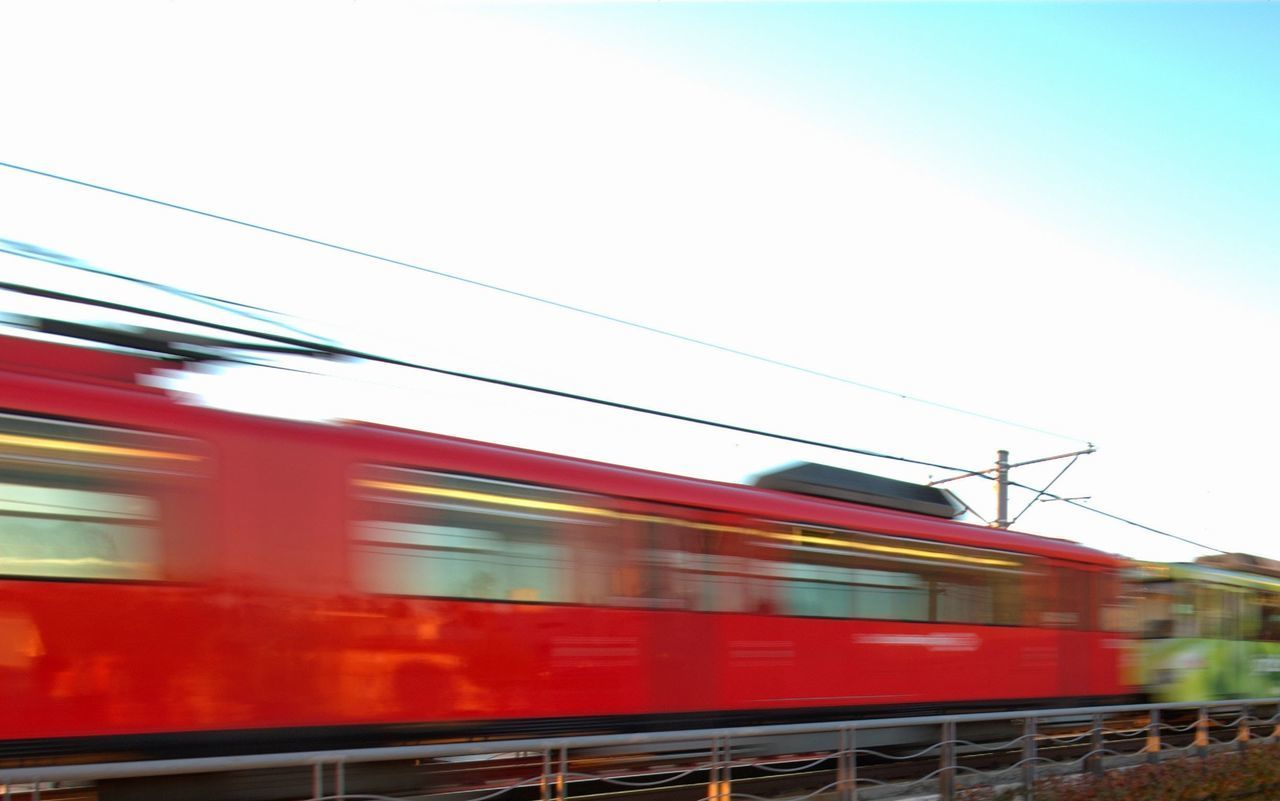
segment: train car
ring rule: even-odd
[[[107,753],[186,755],[398,743],[443,737],[611,731],[1035,705],[1074,705],[1130,699],[1122,665],[1131,639],[1111,623],[1123,561],[1069,542],[973,526],[934,515],[869,506],[877,494],[815,488],[841,471],[784,471],[754,487],[710,482],[436,435],[364,425],[307,423],[235,414],[181,402],[138,378],[173,364],[146,356],[7,336],[0,339],[0,688],[0,760],[49,759]]]
[[[1230,554],[1202,558],[1193,563],[1144,564],[1135,569],[1140,592],[1139,614],[1142,624],[1140,651],[1141,681],[1155,701],[1194,701],[1214,699],[1280,697],[1280,565],[1243,554]]]

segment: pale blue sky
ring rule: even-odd
[[[1276,530],[1256,501],[1274,494],[1274,455],[1280,447],[1273,350],[1280,337],[1280,225],[1280,4],[459,4],[343,2],[202,5],[156,2],[5,6],[0,69],[7,76],[0,158],[334,241],[1100,444],[1054,490],[1194,539],[1279,557]],[[796,374],[423,275],[0,169],[0,236],[71,254],[99,266],[291,312],[345,343],[449,367],[837,443],[978,468],[1004,447],[1023,460],[1071,449],[1075,443]],[[358,416],[691,475],[734,481],[789,460],[811,459],[923,481],[928,471],[376,370],[342,376],[342,388],[288,387],[291,377],[234,376],[201,386],[220,402],[282,413],[307,400],[306,414]],[[1198,552],[1057,504],[1041,504],[1019,526],[1146,558],[1185,558]],[[107,294],[113,288],[6,255],[3,275]],[[976,509],[991,513],[990,488],[977,480],[958,487]],[[1050,480],[1056,463],[1019,473],[1026,484]]]
[[[1193,282],[1222,287],[1220,270],[1231,273],[1242,297],[1278,288],[1280,246],[1280,5],[1268,3],[906,3],[630,4],[523,9],[529,18],[682,64],[692,75],[718,81],[871,139],[891,139],[898,153],[999,191],[1092,233],[1105,233],[1166,257]]]

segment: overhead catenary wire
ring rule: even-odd
[[[0,282],[0,289],[23,294],[70,302],[209,328],[243,336],[259,338],[296,347],[308,347],[328,355],[343,356],[415,369],[574,400],[686,422],[848,453],[932,467],[994,480],[989,476],[963,468],[829,443],[627,404],[578,394],[466,373],[350,349],[310,343],[292,338],[255,331],[137,307],[6,282]],[[1011,481],[1010,485],[1037,493],[1036,498],[1046,496],[1135,527],[1217,553],[1228,553],[1202,543],[1131,520],[1047,491],[1048,487],[1041,489]],[[972,507],[961,501],[965,508],[986,522]]]
[[[0,281],[0,290],[192,325],[304,349],[332,356],[340,356],[413,369],[613,408],[841,452],[941,469],[974,477],[996,480],[984,472],[891,454],[856,448],[659,410],[563,391],[462,372],[322,343],[315,343],[289,336],[274,334],[93,298],[9,282]],[[1216,553],[1228,552],[1102,510],[1050,492],[1009,480],[1009,485],[1037,493],[1036,497],[1048,497],[1132,526]],[[988,522],[967,504],[960,501],[968,510],[984,522]]]
[[[68,256],[25,243],[0,238],[0,252],[26,259],[38,261],[78,271],[110,278],[146,287],[176,297],[191,301],[286,330],[299,335],[332,343],[330,339],[285,323],[277,318],[289,316],[277,311],[187,290],[168,284],[119,273],[94,266]]]
[[[0,160],[1,167],[192,214],[433,275],[626,326],[768,364],[957,413],[1066,440],[1087,442],[1080,438],[933,401],[704,340],[562,302],[335,243],[127,191]],[[975,475],[982,473],[948,465],[755,429],[542,387],[471,374],[315,342],[261,332],[87,298],[3,282],[0,289],[75,302],[214,329],[327,353],[416,369],[625,410],[826,449]],[[1037,498],[1045,496],[1135,527],[1216,553],[1227,552],[1102,510],[1043,490],[1010,481],[1010,485],[1038,493]],[[299,332],[314,338],[314,334]]]
[[[293,336],[269,333],[167,312],[149,310],[140,307],[7,281],[0,281],[0,289],[24,295],[66,302],[196,326],[308,350],[324,355],[350,358],[407,368],[606,407],[783,441],[847,453],[958,472],[968,472],[965,468],[832,443],[630,404],[623,402],[466,372],[335,345],[315,342]]]
[[[1055,476],[1044,488],[1039,491],[1009,523],[1010,526],[1014,525],[1039,499],[1045,495],[1048,491],[1078,460],[1081,454],[1075,454],[1071,459]]]
[[[1129,519],[1080,502],[1073,498],[1061,496],[1016,482],[1010,481],[1008,485],[1038,493],[1038,497],[1042,495],[1078,508],[1084,509],[1107,518],[1157,534],[1174,539],[1193,546],[1217,553],[1224,554],[1229,552]]]
[[[1085,439],[934,401],[834,374],[702,339],[545,297],[341,244],[104,185],[14,163],[0,161],[0,167],[195,215],[420,272],[451,280],[598,319],[773,366],[848,385],[939,409],[1069,441],[1086,442]]]

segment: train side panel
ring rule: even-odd
[[[0,739],[10,755],[42,755],[76,748],[75,738],[255,731],[282,744],[329,732],[337,743],[504,730],[579,730],[723,718],[727,714],[813,716],[1119,696],[1130,690],[1119,678],[1121,639],[1062,618],[1056,589],[1032,605],[1049,619],[1009,618],[974,576],[986,571],[1024,577],[1030,598],[1048,561],[1070,578],[1115,570],[1115,561],[1070,544],[753,489],[700,482],[427,435],[260,419],[183,406],[160,393],[119,386],[131,365],[113,357],[98,379],[78,381],[44,375],[38,366],[0,372],[0,392],[11,429],[0,443],[0,483],[16,492],[0,499],[10,563],[0,581],[0,695],[10,713],[0,717]],[[907,620],[876,600],[869,619],[821,611],[833,592],[904,592],[912,570],[841,566],[849,553],[885,560],[889,551],[901,566],[930,561],[946,566],[951,598],[912,584]],[[75,546],[59,553],[41,551],[40,538]],[[475,521],[478,515],[511,521],[508,530]]]

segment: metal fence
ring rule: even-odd
[[[948,801],[967,786],[1013,786],[1029,797],[1037,778],[1049,775],[1101,773],[1109,769],[1247,747],[1254,741],[1275,741],[1280,734],[1280,698],[1195,703],[1043,709],[781,725],[338,750],[0,769],[5,800],[19,794],[35,800],[52,789],[95,783],[105,787],[131,782],[188,780],[197,788],[211,776],[292,775],[299,788],[290,798],[314,801],[364,801],[432,797],[463,801],[570,801],[626,791],[637,795],[649,792],[684,801],[766,801],[804,801],[820,796],[855,801],[911,794],[934,795]],[[370,772],[375,763],[397,769]]]

